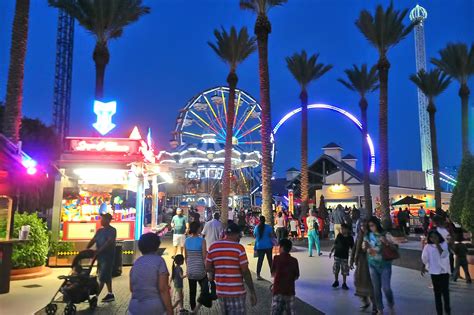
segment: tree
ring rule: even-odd
[[[474,208],[473,210],[474,204],[474,180],[471,180],[468,187],[464,200],[464,204],[461,215],[461,223],[464,229],[471,232],[474,236]],[[474,237],[470,240],[474,243]]]
[[[325,65],[321,63],[318,63],[319,54],[314,54],[308,58],[306,51],[304,49],[300,54],[296,53],[291,56],[286,58],[287,67],[300,86],[301,89],[299,97],[301,101],[302,108],[301,143],[301,185],[302,215],[305,216],[308,210],[309,190],[308,163],[308,107],[308,97],[307,88],[310,83],[318,79],[331,69],[333,65]]]
[[[372,214],[372,200],[370,184],[370,172],[369,149],[367,141],[368,135],[368,122],[367,115],[368,103],[366,97],[367,93],[375,91],[379,86],[378,82],[379,80],[376,67],[372,66],[369,71],[366,64],[362,64],[360,68],[355,65],[350,69],[344,71],[347,77],[347,81],[343,79],[338,79],[338,81],[350,90],[358,93],[360,97],[359,106],[361,111],[362,129],[362,150],[363,172],[364,197],[365,201],[365,208],[369,214]]]
[[[23,93],[24,70],[26,54],[28,34],[29,14],[30,0],[16,0],[15,11],[12,30],[12,36],[10,52],[10,60],[8,72],[7,86],[5,108],[3,123],[3,132],[13,143],[17,144],[20,139],[20,133],[22,113]]]
[[[229,86],[229,95],[226,122],[225,156],[222,185],[222,204],[221,219],[224,224],[227,224],[228,216],[228,199],[230,192],[230,181],[232,174],[232,162],[233,136],[235,109],[235,91],[238,81],[238,77],[236,71],[239,64],[243,62],[246,58],[256,50],[256,39],[248,34],[247,28],[243,28],[237,33],[236,27],[231,27],[229,34],[223,27],[221,31],[215,29],[214,34],[216,39],[216,43],[208,42],[209,45],[221,60],[229,66],[229,73],[227,77],[227,82]]]
[[[435,121],[436,105],[435,107],[434,99],[444,91],[448,87],[451,82],[451,78],[447,74],[443,73],[438,69],[435,69],[428,72],[422,69],[416,74],[410,75],[410,80],[424,93],[428,100],[428,105],[427,109],[429,117],[431,148],[433,166],[434,180],[435,197],[436,209],[441,208],[441,190],[439,168],[439,160],[437,142],[437,135]]]
[[[142,5],[142,0],[48,0],[50,6],[63,10],[78,21],[87,31],[95,36],[96,40],[96,44],[93,54],[93,58],[96,68],[96,75],[95,98],[100,101],[104,95],[104,84],[105,70],[110,58],[108,46],[109,40],[118,38],[122,36],[124,27],[136,21],[142,16],[150,12],[150,8]]]
[[[283,5],[288,0],[240,0],[240,8],[252,11],[257,15],[256,22],[254,28],[254,32],[257,38],[259,65],[260,97],[260,104],[262,109],[261,114],[261,125],[262,159],[261,163],[262,167],[262,213],[265,217],[267,222],[273,224],[272,193],[271,183],[272,173],[272,145],[271,141],[272,131],[270,93],[269,71],[268,62],[268,37],[271,32],[271,24],[267,14],[269,10],[277,6]]]
[[[443,49],[439,51],[440,59],[432,58],[431,62],[448,75],[449,75],[460,83],[459,95],[461,99],[462,139],[462,148],[463,156],[466,156],[469,152],[469,146],[470,142],[469,135],[469,99],[470,91],[468,85],[469,78],[474,74],[474,44],[472,44],[470,50],[468,50],[467,44],[459,43],[454,44],[450,43]]]
[[[416,23],[412,23],[406,26],[403,22],[409,10],[399,11],[395,10],[392,2],[385,11],[381,5],[378,5],[374,15],[366,10],[361,11],[359,18],[355,21],[356,25],[369,42],[377,49],[379,56],[377,64],[379,79],[380,90],[379,103],[379,170],[379,177],[381,208],[383,215],[382,221],[385,228],[391,229],[389,190],[389,171],[388,148],[388,76],[390,65],[387,55],[389,49],[393,47],[408,35],[413,29]]]
[[[465,202],[466,193],[472,178],[474,178],[474,158],[471,154],[467,154],[463,159],[458,173],[456,186],[454,187],[450,203],[449,211],[452,219],[457,222],[460,222]]]

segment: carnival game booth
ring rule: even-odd
[[[69,265],[71,260],[79,251],[84,249],[89,241],[100,227],[100,214],[109,213],[114,217],[111,225],[117,229],[117,239],[122,245],[122,260],[124,264],[132,264],[135,244],[144,230],[144,208],[152,208],[153,218],[156,225],[157,192],[156,194],[157,179],[160,175],[160,170],[154,163],[154,156],[150,147],[139,135],[138,130],[134,130],[130,138],[118,138],[92,137],[88,138],[70,137],[65,139],[65,147],[57,165],[59,172],[55,185],[55,196],[52,220],[52,236],[58,243],[56,257],[50,261],[50,265]],[[146,198],[147,195],[154,198]]]

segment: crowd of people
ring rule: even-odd
[[[244,231],[255,238],[253,255],[257,259],[256,280],[263,280],[261,273],[265,260],[274,279],[272,289],[272,314],[294,314],[295,282],[299,277],[298,261],[290,253],[294,241],[307,237],[309,257],[313,257],[314,247],[318,256],[322,256],[320,239],[328,237],[334,241],[328,257],[333,259],[334,288],[350,289],[347,280],[350,270],[354,270],[355,295],[360,298],[362,311],[372,307],[372,314],[383,314],[385,301],[390,313],[394,313],[395,298],[391,288],[392,262],[399,257],[398,246],[392,234],[382,228],[380,221],[376,216],[362,215],[359,209],[349,209],[339,206],[332,210],[311,209],[302,219],[284,211],[276,213],[275,222],[266,222],[264,215],[256,218],[253,225],[248,224],[248,213],[241,211],[244,215],[236,215],[237,221],[229,220],[225,228],[221,222],[219,212],[213,213],[212,219],[202,224],[198,212],[190,210],[187,217],[179,207],[170,222],[173,233],[173,262],[169,269],[162,257],[157,254],[161,239],[154,233],[143,234],[137,244],[142,256],[135,261],[130,273],[130,288],[132,295],[129,307],[129,314],[158,313],[173,314],[174,310],[181,312],[197,313],[201,307],[211,307],[216,300],[224,314],[245,314],[247,295],[252,305],[258,303],[245,248],[239,243]],[[437,314],[451,314],[449,283],[459,279],[460,269],[464,270],[466,282],[471,283],[467,260],[467,248],[463,238],[465,232],[450,220],[446,213],[439,211],[423,214],[428,220],[426,232],[422,237],[421,274],[430,273],[435,299]],[[113,301],[111,269],[113,264],[116,231],[110,224],[111,216],[105,213],[102,217],[102,226],[87,247],[97,246],[97,252],[100,290],[106,286],[108,292],[102,302]],[[184,282],[186,278],[189,286],[189,311],[184,309]],[[398,223],[405,234],[406,218],[401,214]],[[273,255],[275,246],[279,248],[278,255]],[[196,294],[199,283],[200,295]],[[168,290],[171,285],[173,294]]]

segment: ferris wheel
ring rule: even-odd
[[[191,143],[199,143],[212,134],[218,144],[225,144],[229,91],[228,87],[219,86],[205,91],[192,98],[184,108],[180,112],[178,116],[174,132],[174,139],[172,144],[174,147]],[[233,120],[233,145],[238,147],[245,152],[261,151],[260,127],[261,129],[261,107],[256,100],[243,90],[236,89],[235,98],[235,114]]]

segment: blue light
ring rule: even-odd
[[[116,125],[112,121],[112,117],[116,112],[116,102],[114,101],[108,102],[106,103],[96,100],[94,102],[94,112],[97,116],[97,122],[93,124],[93,127],[103,136],[110,132]]]
[[[332,105],[324,104],[312,104],[308,105],[308,109],[328,109],[334,111],[343,115],[348,118],[362,131],[362,124],[354,115],[343,109]],[[273,135],[275,135],[281,126],[290,118],[301,111],[301,107],[299,107],[289,112],[282,118],[280,120],[275,126],[273,130]],[[367,142],[369,147],[370,155],[370,171],[371,173],[375,172],[375,160],[376,162],[374,146],[371,138],[369,134],[367,136]]]

